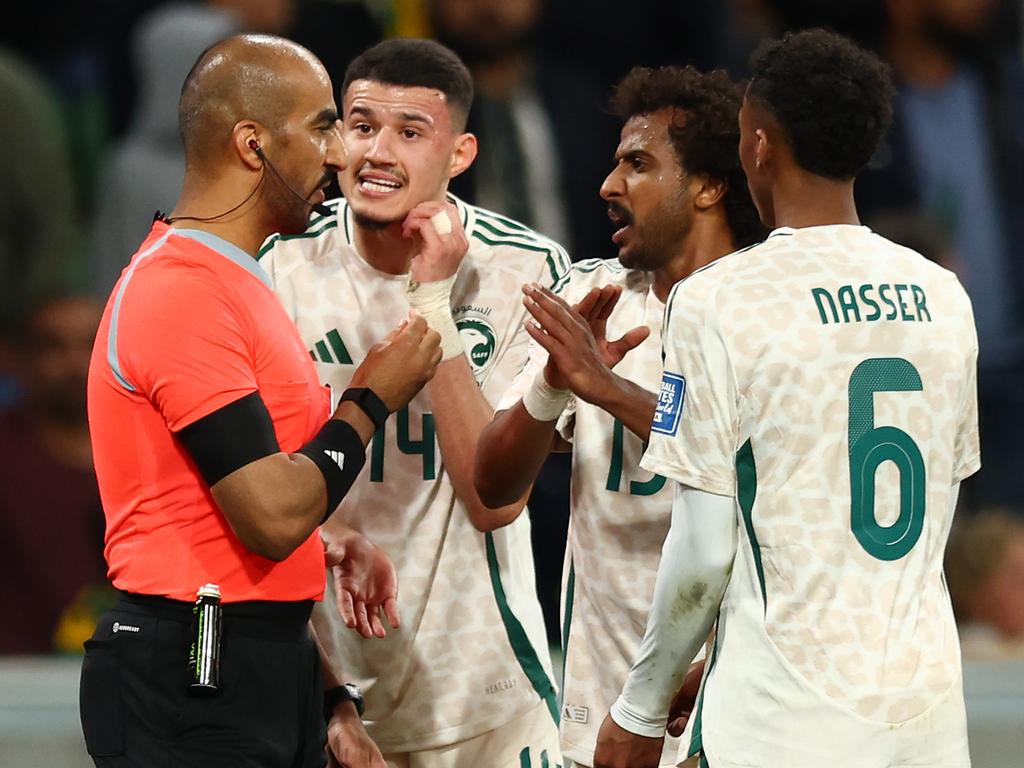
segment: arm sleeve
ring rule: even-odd
[[[714,291],[693,290],[689,280],[674,287],[667,303],[663,345],[663,375],[649,445],[641,461],[641,467],[688,486],[724,496],[733,496],[735,492],[735,455],[739,443],[737,388],[731,362],[714,312]]]
[[[118,357],[129,382],[146,395],[162,415],[170,431],[177,432],[209,414],[258,390],[254,359],[256,330],[245,310],[230,289],[204,270],[182,266],[181,271],[173,274],[163,272],[159,281],[150,278],[144,271],[135,275],[126,287],[120,309],[116,343]]]
[[[664,736],[671,699],[682,685],[690,664],[699,653],[715,619],[730,576],[737,547],[737,528],[734,499],[677,485],[673,504],[671,525],[663,547],[652,604],[640,649],[621,694],[611,708],[611,715],[616,724],[633,733],[654,738]]]

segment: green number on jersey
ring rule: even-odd
[[[620,492],[623,469],[624,431],[624,425],[616,418],[613,425],[613,435],[611,461],[605,489],[614,492]],[[629,486],[629,495],[648,496],[656,494],[664,485],[667,479],[655,473],[651,478],[645,481],[630,481]]]
[[[424,481],[436,479],[435,458],[435,431],[433,414],[424,413],[422,417],[421,439],[415,440],[410,437],[408,406],[396,413],[397,425],[396,441],[398,449],[405,455],[419,455],[423,456],[422,477]],[[371,455],[370,478],[371,482],[383,482],[383,472],[386,424],[373,435],[371,447]]]
[[[909,361],[899,358],[871,358],[860,363],[852,373],[848,384],[849,400],[849,451],[851,494],[851,528],[857,540],[868,553],[881,560],[894,561],[908,554],[922,534],[925,512],[925,466],[919,447],[907,433],[893,426],[875,426],[873,397],[876,392],[922,391],[922,385],[919,373]],[[885,461],[892,461],[899,469],[899,516],[891,526],[883,526],[878,523],[875,513],[875,479],[878,467]]]

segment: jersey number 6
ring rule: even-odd
[[[849,459],[851,490],[851,528],[860,545],[873,557],[886,561],[898,560],[908,554],[922,534],[925,512],[925,466],[919,447],[907,433],[894,426],[874,426],[874,393],[880,392],[922,391],[922,385],[919,373],[909,361],[901,358],[872,358],[861,362],[851,374],[848,385],[849,401]],[[884,461],[892,461],[899,470],[899,516],[890,526],[881,526],[876,518],[875,481],[877,469]]]

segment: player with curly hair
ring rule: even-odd
[[[611,105],[624,122],[614,168],[601,187],[619,250],[618,259],[578,261],[552,292],[527,286],[526,307],[540,326],[526,326],[535,341],[530,362],[506,394],[478,446],[475,480],[482,499],[491,506],[506,504],[527,490],[551,450],[572,450],[571,520],[565,567],[563,642],[565,657],[560,733],[563,754],[579,766],[591,766],[600,719],[617,695],[638,649],[651,600],[661,547],[669,526],[672,498],[664,477],[640,470],[639,461],[656,407],[663,305],[673,284],[717,258],[764,237],[738,160],[738,113],[743,90],[723,72],[702,73],[691,67],[635,68],[618,84]],[[687,758],[688,740],[672,739],[658,752],[656,765],[676,766]],[[679,737],[684,717],[671,730]]]
[[[977,341],[970,303],[955,275],[860,225],[852,186],[889,125],[893,89],[887,68],[877,57],[832,32],[808,30],[767,43],[756,52],[740,116],[740,156],[761,220],[775,229],[761,245],[723,257],[676,286],[668,300],[664,333],[664,373],[649,446],[640,466],[669,478],[676,494],[645,637],[626,684],[602,726],[595,762],[599,768],[649,768],[658,762],[649,756],[661,740],[672,696],[714,621],[718,627],[694,717],[693,736],[704,766],[927,766],[965,768],[970,765],[957,633],[942,572],[942,558],[961,481],[979,468],[976,394]]]

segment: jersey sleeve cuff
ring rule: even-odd
[[[961,482],[965,479],[978,472],[981,467],[980,455],[976,453],[973,457],[959,464],[954,471],[953,476],[953,484]]]
[[[640,464],[641,468],[673,480],[683,485],[720,496],[735,496],[735,481],[731,475],[725,479],[697,471],[690,467],[683,466],[677,462],[668,460],[654,455],[649,451],[643,455]]]
[[[609,713],[613,721],[622,728],[632,733],[649,738],[662,738],[666,735],[667,719],[667,713],[661,718],[654,720],[637,711],[620,695],[613,704]]]

